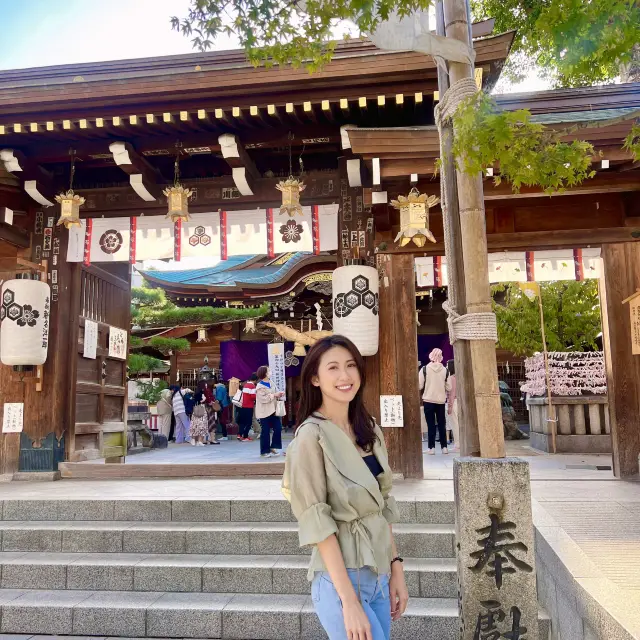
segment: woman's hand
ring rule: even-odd
[[[346,633],[348,640],[373,640],[370,622],[364,611],[360,602],[356,599],[348,602],[343,602],[343,615]]]
[[[390,591],[391,616],[393,621],[398,620],[405,612],[408,602],[409,596],[404,574],[404,570],[401,562],[394,562],[391,567],[391,576],[389,585]]]

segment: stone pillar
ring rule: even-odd
[[[491,459],[461,458],[454,461],[454,480],[456,511],[456,534],[458,550],[459,605],[461,625],[460,640],[474,640],[478,638],[525,638],[529,640],[538,640],[538,604],[537,600],[534,544],[528,463],[517,459]]]

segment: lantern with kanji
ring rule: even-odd
[[[400,231],[396,237],[394,242],[400,242],[400,246],[405,246],[413,241],[419,247],[423,247],[428,239],[435,244],[436,240],[429,228],[429,209],[439,203],[440,199],[433,195],[421,194],[414,186],[407,197],[401,196],[391,202],[392,206],[400,211]]]
[[[180,184],[175,184],[165,189],[163,193],[167,198],[168,209],[167,216],[173,222],[180,220],[185,222],[189,221],[188,201],[193,192]]]
[[[55,196],[55,200],[60,204],[60,216],[57,225],[63,225],[68,229],[75,226],[81,227],[79,213],[79,209],[85,202],[85,198],[77,194],[71,189],[66,192]]]
[[[0,323],[0,360],[3,364],[12,366],[43,365],[47,358],[50,315],[50,288],[48,284],[37,280],[16,279],[3,282],[1,294]]]
[[[286,213],[292,217],[297,214],[302,215],[303,213],[300,203],[300,193],[307,187],[304,183],[297,179],[290,176],[287,180],[281,181],[275,186],[282,194],[282,204],[280,208],[280,214]]]
[[[209,341],[207,335],[207,329],[202,327],[197,329],[197,338],[196,342],[199,343],[207,342]]]

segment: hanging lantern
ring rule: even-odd
[[[256,331],[256,319],[247,319],[245,322],[245,327],[244,332],[249,333],[255,333]]]
[[[167,188],[162,192],[167,198],[168,210],[166,217],[175,223],[178,219],[185,222],[189,221],[188,208],[188,198],[192,195],[192,191],[179,184]]]
[[[333,295],[333,324],[334,334],[343,335],[353,341],[363,356],[375,355],[378,351],[379,331],[379,283],[378,272],[374,267],[370,267],[359,264],[354,264],[337,268],[333,273],[332,283]]]
[[[400,241],[400,246],[405,246],[413,241],[419,247],[423,247],[428,239],[435,244],[436,240],[429,228],[429,209],[439,203],[440,199],[433,195],[421,194],[414,186],[407,197],[401,196],[391,202],[392,206],[400,211],[400,225],[401,229],[394,242]]]
[[[300,204],[300,193],[307,187],[304,183],[290,175],[286,181],[280,181],[275,188],[282,192],[282,204],[280,208],[280,214],[287,213],[291,218],[297,214],[303,215],[302,207]]]
[[[45,363],[47,356],[50,315],[50,288],[48,284],[37,280],[18,279],[6,281],[2,286],[0,316],[0,360],[3,364],[12,366],[27,365],[41,365]]]
[[[207,332],[206,328],[199,328],[197,331],[198,336],[196,342],[200,343],[209,341],[207,336]]]
[[[60,217],[56,225],[64,225],[66,229],[76,226],[80,227],[79,209],[85,202],[85,198],[77,194],[71,189],[66,192],[55,196],[55,200],[60,204]]]
[[[167,199],[168,208],[167,219],[171,219],[174,223],[179,220],[185,222],[189,222],[188,207],[188,201],[193,192],[180,183],[180,172],[179,163],[182,144],[179,142],[176,143],[176,155],[174,163],[174,183],[171,187],[167,187],[163,192]]]
[[[60,204],[60,217],[56,225],[64,225],[66,229],[76,226],[80,227],[79,209],[85,202],[85,198],[73,192],[73,182],[75,174],[75,151],[70,148],[69,153],[71,158],[70,175],[70,181],[68,191],[55,196],[55,200]]]

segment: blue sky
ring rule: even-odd
[[[0,50],[0,69],[12,69],[63,64],[189,53],[193,51],[190,39],[171,30],[170,19],[171,15],[186,16],[190,0],[0,0],[0,32],[2,39]],[[226,38],[216,48],[223,49],[234,48],[234,44]]]

